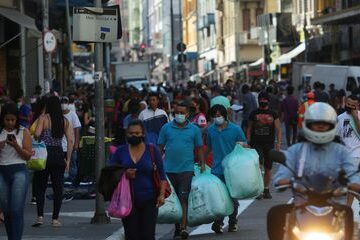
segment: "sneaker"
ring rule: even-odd
[[[272,199],[272,195],[271,195],[269,190],[267,188],[265,191],[264,189],[263,198],[266,199]]]
[[[181,239],[180,233],[181,233],[180,229],[176,228],[175,227],[174,235],[173,239]]]
[[[180,233],[180,234],[181,239],[188,239],[189,235],[189,234],[186,229],[182,229]]]
[[[53,219],[51,223],[52,227],[58,228],[56,227],[61,227],[62,225],[60,221],[56,219]]]
[[[36,198],[34,197],[32,197],[30,203],[32,205],[36,205],[37,203],[36,202]]]
[[[238,229],[237,224],[229,224],[228,231],[229,232],[237,232]]]
[[[211,228],[212,230],[213,231],[218,234],[222,234],[223,232],[223,226],[217,223],[213,223]]]
[[[260,195],[256,197],[256,200],[260,200],[264,199],[264,193],[261,193]]]
[[[66,193],[63,195],[63,199],[62,202],[65,203],[70,202],[74,198],[72,194]]]
[[[34,223],[33,225],[32,223],[32,227],[39,227],[44,224],[44,218],[40,216],[38,217],[37,217]]]

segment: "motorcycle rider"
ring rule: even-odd
[[[298,174],[300,165],[303,165],[303,175],[311,175],[315,173],[319,173],[337,179],[339,170],[343,169],[347,175],[356,172],[358,167],[353,162],[347,149],[341,144],[334,142],[336,133],[337,119],[337,115],[335,111],[329,104],[319,102],[311,105],[304,115],[304,120],[302,125],[305,141],[297,143],[284,151],[287,166],[292,169]],[[268,235],[270,240],[279,240],[283,238],[286,215],[293,209],[294,205],[285,204],[273,207],[268,213],[267,222]],[[345,230],[346,240],[352,239],[353,229],[353,213],[351,207],[340,205],[338,207],[345,212]],[[291,183],[291,179],[296,176],[284,166],[280,166],[279,170],[274,177],[274,181],[275,185],[286,185]],[[360,188],[360,175],[356,174],[349,179],[348,188],[355,191],[359,192]],[[304,145],[307,145],[305,149],[305,160],[304,164],[300,164],[300,158]]]

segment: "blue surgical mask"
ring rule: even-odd
[[[186,116],[183,114],[175,114],[175,121],[180,124],[184,123],[186,120]]]
[[[222,125],[225,121],[224,117],[221,116],[219,117],[214,118],[214,121],[216,125]]]

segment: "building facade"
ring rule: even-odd
[[[197,0],[197,19],[198,17],[197,25],[198,53],[199,57],[198,62],[198,72],[201,77],[207,81],[218,81],[218,74],[216,68],[218,61],[218,53],[216,45],[217,31],[218,31],[216,21],[217,17],[216,4],[216,0]]]
[[[262,14],[264,10],[264,5],[263,1],[238,1],[225,0],[217,2],[218,18],[219,31],[217,35],[218,56],[221,81],[226,81],[227,79],[231,79],[239,81],[247,81],[249,73],[251,76],[258,72],[251,72],[247,71],[247,64],[256,61],[262,57],[262,47],[258,45],[257,40],[251,38],[251,29],[256,27],[257,16]]]
[[[5,87],[12,98],[16,98],[20,95],[19,90],[22,89],[25,95],[29,95],[33,93],[36,85],[43,83],[44,77],[43,52],[41,34],[35,25],[36,5],[33,1],[22,1],[4,0],[0,2],[0,86]]]

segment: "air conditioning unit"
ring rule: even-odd
[[[268,38],[270,44],[278,42],[277,41],[277,31],[276,27],[272,26],[271,25],[268,29],[268,36],[269,40]]]
[[[259,33],[258,44],[262,46],[267,44],[267,37],[265,32],[262,28]]]
[[[241,44],[247,44],[248,42],[248,32],[246,31],[244,32],[242,32],[238,33],[238,43]]]
[[[260,27],[252,27],[250,30],[250,39],[258,39],[260,34],[258,33],[262,30],[261,29]]]

